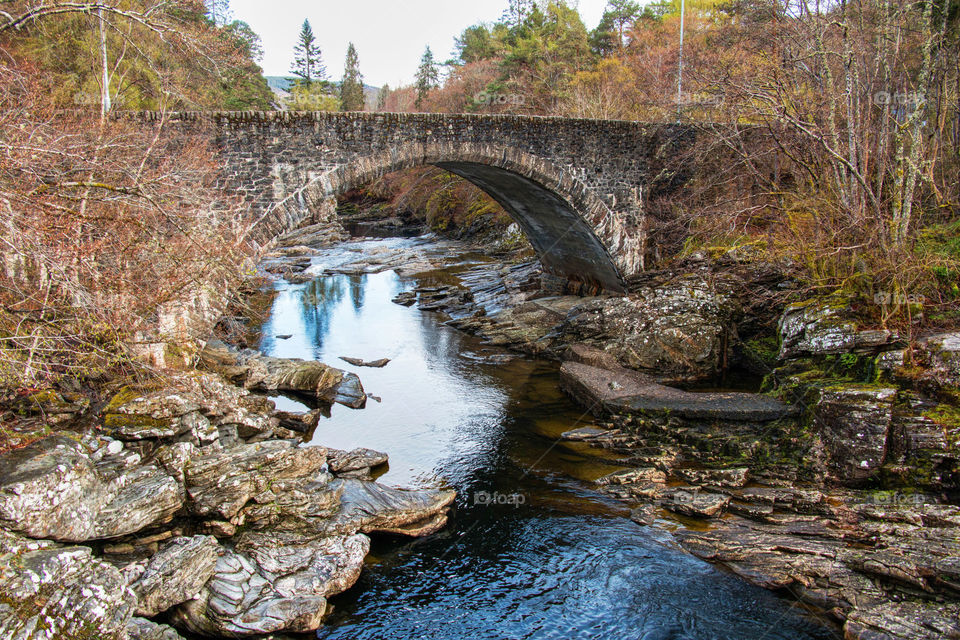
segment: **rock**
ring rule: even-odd
[[[630,519],[638,524],[646,526],[654,524],[657,516],[657,508],[653,505],[644,505],[631,510]]]
[[[136,466],[139,456],[122,451],[104,456],[95,463],[85,445],[64,436],[53,436],[0,456],[0,524],[11,530],[31,537],[73,542],[122,536],[168,520],[183,506],[183,495],[178,482],[155,466]]]
[[[828,387],[822,390],[819,401],[814,411],[813,430],[821,435],[829,457],[832,472],[839,481],[856,484],[874,475],[886,460],[887,446],[892,418],[893,403],[898,391],[894,388],[871,385],[848,384]]]
[[[49,538],[61,540],[80,541],[88,539],[93,535],[94,519],[101,505],[102,498],[98,491],[101,485],[92,461],[81,444],[64,436],[52,436],[20,449],[11,451],[0,456],[0,524],[12,531],[36,538]]]
[[[196,536],[175,538],[162,547],[149,561],[142,573],[130,586],[138,599],[136,614],[145,617],[152,617],[172,607],[195,597],[213,574],[216,563],[222,549],[215,538],[210,536]]]
[[[246,522],[249,526],[259,529],[269,528],[289,530],[310,530],[309,523],[316,519],[323,519],[331,517],[339,506],[342,488],[329,482],[334,478],[329,473],[321,473],[303,478],[273,480],[266,490],[253,496],[251,503],[244,507],[235,520],[239,523]]]
[[[743,487],[747,482],[749,475],[749,469],[741,467],[728,469],[705,469],[677,468],[672,470],[672,474],[689,483],[701,485],[703,484],[721,487]]]
[[[167,625],[158,624],[146,619],[137,617],[133,617],[128,621],[127,626],[128,640],[185,640],[174,628]]]
[[[331,485],[341,490],[340,509],[330,520],[317,520],[313,525],[320,531],[332,534],[346,534],[358,531],[365,533],[380,532],[404,532],[404,528],[414,524],[412,529],[418,535],[425,535],[424,531],[431,533],[443,527],[446,522],[446,509],[453,501],[456,494],[451,490],[412,490],[387,487],[375,482],[355,479],[337,479]],[[431,525],[427,531],[420,526],[429,521]]]
[[[898,371],[905,378],[912,381],[914,385],[929,394],[944,399],[956,398],[957,389],[960,388],[960,332],[953,332],[934,335],[921,339],[911,352],[911,368],[906,371]],[[896,368],[903,367],[903,357],[899,362],[888,363]]]
[[[362,408],[366,399],[360,379],[354,374],[330,367],[320,362],[266,357],[258,354],[243,362],[251,368],[245,383],[246,388],[259,391],[276,392],[292,392],[309,394],[328,404],[339,403],[354,408]]]
[[[563,360],[575,362],[598,368],[616,371],[623,369],[613,354],[585,344],[575,344],[569,346],[563,354]]]
[[[848,301],[840,295],[827,298],[813,299],[788,306],[781,317],[778,326],[781,339],[780,360],[807,355],[824,355],[854,352],[861,353],[873,353],[894,348],[903,342],[898,335],[889,331],[859,330]]]
[[[724,511],[730,502],[730,497],[724,495],[700,492],[695,489],[688,490],[676,490],[671,492],[663,502],[664,507],[677,513],[688,516],[702,518],[715,517]]]
[[[608,474],[597,479],[596,483],[601,486],[621,484],[646,483],[657,483],[662,484],[666,483],[666,474],[661,470],[651,467],[646,468],[628,469]]]
[[[0,566],[0,636],[14,640],[48,640],[52,638],[76,640],[125,640],[127,636],[127,622],[133,613],[136,601],[116,568],[92,557],[90,549],[85,547],[50,547],[32,551],[23,549],[30,543],[19,543],[20,551],[6,556]]]
[[[104,410],[104,431],[122,440],[167,439],[188,440],[199,446],[217,445],[218,441],[218,424],[241,422],[249,412],[241,406],[241,399],[247,392],[226,382],[217,375],[194,372],[170,377],[164,381],[163,387],[126,387],[113,397]]]
[[[825,504],[826,498],[823,493],[815,489],[763,487],[753,487],[734,492],[735,496],[746,501],[776,506],[778,508],[785,509],[799,513],[807,513],[816,512],[821,506]]]
[[[611,371],[573,362],[565,362],[561,368],[561,386],[572,396],[595,413],[639,414],[700,420],[724,420],[750,422],[766,422],[790,415],[793,411],[789,406],[773,398],[759,394],[732,392],[693,393],[661,385],[645,375],[625,370]]]
[[[583,343],[597,347],[614,356],[621,366],[675,378],[695,379],[713,376],[721,370],[730,338],[729,333],[740,310],[737,302],[700,275],[685,275],[655,287],[644,287],[627,298],[601,298],[581,304],[571,311],[558,330],[563,343]]]
[[[41,415],[47,424],[61,424],[77,418],[88,410],[90,405],[90,399],[76,393],[62,392],[52,389],[41,389],[16,398],[11,404],[11,408],[19,415]]]
[[[365,557],[369,550],[369,539],[361,534],[339,537],[304,537],[297,533],[245,533],[237,543],[235,551],[227,551],[217,562],[214,575],[196,598],[176,607],[172,617],[174,624],[197,634],[220,637],[238,637],[282,631],[304,633],[318,629],[327,611],[326,598],[349,588],[359,577]]]
[[[184,495],[180,483],[169,475],[151,464],[121,473],[102,487],[102,495],[105,499],[95,518],[92,539],[109,539],[133,533],[154,525],[169,522],[184,504]]]
[[[217,538],[228,538],[234,536],[237,530],[237,526],[229,522],[218,520],[207,520],[200,525],[200,530]]]
[[[408,307],[414,305],[417,301],[417,293],[414,291],[406,291],[400,293],[392,299],[393,303]]]
[[[560,437],[562,440],[575,441],[589,441],[604,437],[610,434],[612,430],[601,429],[590,427],[581,427],[569,431],[563,432]]]
[[[347,357],[341,356],[340,359],[352,365],[361,367],[382,368],[386,366],[391,360],[387,358],[384,358],[368,362],[358,358]]]
[[[227,520],[234,518],[253,497],[266,491],[271,483],[286,479],[311,478],[321,470],[326,462],[326,449],[319,447],[299,447],[296,441],[284,440],[242,445],[224,451],[207,453],[193,457],[184,469],[188,493],[193,502],[192,506],[197,514]]]
[[[886,602],[869,608],[852,611],[844,626],[845,639],[850,640],[892,640],[903,638],[913,640],[940,640],[960,638],[960,606],[956,603],[906,602]]]
[[[364,448],[358,448],[347,452],[335,449],[328,449],[328,465],[331,472],[338,473],[365,469],[375,467],[386,463],[389,460],[387,454]]]

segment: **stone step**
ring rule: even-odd
[[[674,416],[687,419],[713,419],[748,422],[767,422],[791,415],[794,409],[785,403],[761,394],[738,392],[713,392],[695,393],[661,385],[648,376],[626,369],[610,370],[576,362],[565,362],[561,369],[561,384],[566,391],[597,415],[612,413],[654,415],[664,417]]]

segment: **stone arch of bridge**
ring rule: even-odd
[[[579,286],[582,291],[624,292],[624,265],[618,264],[617,255],[631,239],[627,238],[613,211],[569,171],[549,161],[513,148],[498,148],[488,145],[457,144],[449,145],[410,143],[397,148],[357,156],[324,172],[312,173],[288,196],[270,208],[255,225],[252,235],[256,242],[264,244],[314,218],[318,212],[332,212],[337,196],[394,171],[425,165],[434,165],[467,179],[495,199],[518,224],[537,253],[545,272]]]

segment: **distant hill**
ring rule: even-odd
[[[297,79],[290,76],[264,76],[270,88],[275,95],[278,102],[282,101],[289,93],[290,89]],[[379,88],[364,84],[365,102],[369,110],[375,105]],[[332,82],[333,87],[339,88],[339,82]]]

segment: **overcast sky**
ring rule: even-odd
[[[442,62],[452,57],[455,38],[467,27],[480,22],[491,22],[500,18],[509,3],[505,0],[231,0],[234,17],[249,23],[262,39],[265,55],[262,64],[265,75],[289,75],[296,38],[303,20],[309,19],[320,46],[330,79],[337,80],[341,77],[348,42],[353,42],[358,52],[361,70],[366,84],[378,86],[388,83],[394,87],[411,82],[425,46],[429,44],[437,60]],[[607,0],[579,0],[577,4],[587,28],[592,29],[598,24]]]

